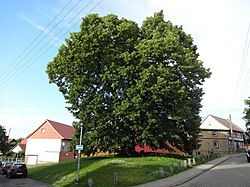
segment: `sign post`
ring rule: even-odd
[[[80,166],[80,160],[81,154],[80,156],[82,149],[83,151],[82,138],[82,130],[83,130],[81,125],[80,136],[80,144],[78,145],[76,145],[76,149],[78,152],[78,161],[77,174],[78,172],[77,179],[77,185],[79,183],[80,173],[79,174]]]

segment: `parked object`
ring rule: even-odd
[[[7,170],[14,164],[11,162],[5,162],[2,166],[0,172],[2,175],[6,175],[7,174]]]
[[[249,163],[250,161],[250,149],[246,151],[247,162]]]
[[[4,163],[1,161],[0,162],[0,174],[2,169]]]
[[[10,178],[19,177],[24,177],[26,178],[28,173],[27,168],[25,164],[16,163],[12,165],[12,167],[7,170],[6,178],[7,176],[10,180]]]

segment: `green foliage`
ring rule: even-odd
[[[248,136],[250,136],[250,97],[244,101],[246,106],[246,107],[243,112],[244,116],[243,117],[244,121],[245,119],[247,131]],[[248,143],[250,143],[250,141],[248,138]]]
[[[146,183],[152,181],[175,174],[179,172],[188,169],[181,166],[182,160],[172,158],[158,157],[132,158],[81,158],[80,179],[80,183],[76,185],[77,171],[77,160],[68,161],[63,163],[46,165],[37,166],[28,168],[29,172],[29,177],[37,179],[53,185],[54,186],[66,187],[81,186],[87,186],[87,179],[92,178],[94,182],[94,186],[115,186],[113,180],[114,172],[119,172],[119,182],[115,185],[120,186],[134,186],[139,184]],[[159,173],[159,169],[161,166],[165,172],[164,177]],[[170,165],[175,166],[171,172],[169,168]]]
[[[162,11],[146,19],[141,27],[132,21],[112,15],[101,17],[96,14],[92,14],[83,18],[80,31],[72,34],[61,47],[56,57],[47,65],[47,73],[49,77],[50,83],[56,83],[69,105],[68,109],[79,121],[74,123],[75,131],[75,136],[72,143],[73,148],[79,141],[79,127],[83,124],[83,141],[85,152],[89,154],[98,150],[102,151],[117,152],[124,155],[134,154],[134,146],[138,144],[143,146],[148,144],[154,148],[164,147],[167,139],[179,148],[184,146],[184,150],[188,152],[196,148],[196,141],[199,131],[200,119],[199,114],[203,92],[201,86],[210,75],[209,69],[205,69],[202,62],[198,58],[197,48],[193,43],[192,37],[186,34],[181,27],[175,26],[169,21],[164,21],[164,16]]]
[[[0,124],[0,152],[4,154],[6,153],[8,149],[7,140],[8,138],[6,134],[6,129],[2,126]]]
[[[244,110],[243,114],[244,114],[243,118],[246,122],[246,125],[250,125],[250,97],[244,101],[246,106],[246,108]]]

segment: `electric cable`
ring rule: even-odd
[[[52,23],[64,10],[73,0],[70,0],[59,12],[46,26],[31,42],[21,53],[14,61],[15,62],[22,56],[35,41],[39,38]],[[0,74],[0,79],[7,71],[8,73],[8,70],[16,63],[13,63],[9,65],[4,72]]]
[[[33,64],[42,56],[53,46],[54,46],[56,42],[57,42],[61,39],[75,27],[81,20],[80,20],[77,22],[69,29],[59,38],[52,44],[41,54],[33,61],[25,68],[24,68],[21,72],[19,68],[19,72],[20,71],[18,74],[3,85],[2,86],[1,88],[0,86],[0,91],[2,91],[8,86],[17,78],[25,71]],[[98,2],[87,14],[89,14],[91,12],[104,1],[102,0]],[[77,15],[81,13],[84,9],[83,7],[80,12],[79,11]],[[52,40],[57,36],[55,35]],[[23,65],[22,67],[24,67]]]
[[[9,73],[5,75],[1,81],[0,79],[0,83],[4,81],[7,77],[11,75],[11,74],[21,63],[29,54],[31,54],[32,51],[47,37],[54,29],[55,28],[59,25],[62,20],[81,2],[81,0],[78,0],[78,2],[64,15],[50,31],[46,33],[46,35],[31,49],[17,64],[8,72]]]

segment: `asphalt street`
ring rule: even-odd
[[[46,184],[39,181],[34,180],[30,178],[19,178],[9,179],[4,175],[0,175],[0,187],[48,187],[50,186]]]
[[[189,181],[184,184],[178,186],[185,187],[201,187],[199,186],[206,187],[245,187],[250,186],[250,163],[247,163],[245,154],[241,154],[233,156],[228,160],[213,168],[200,175]]]

